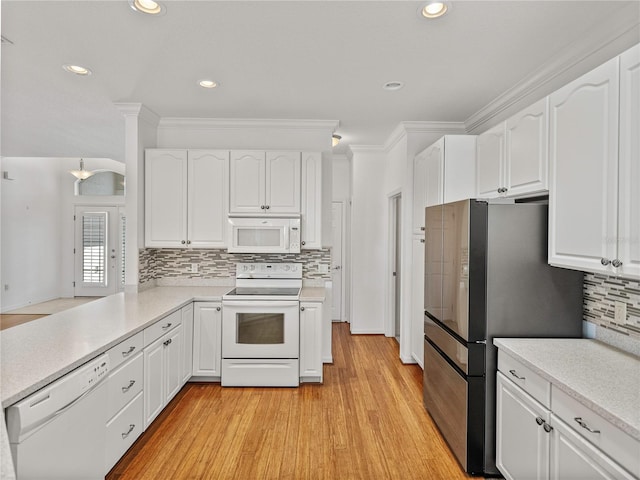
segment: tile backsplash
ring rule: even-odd
[[[611,277],[599,274],[586,273],[584,279],[583,314],[584,320],[595,324],[599,327],[627,336],[636,343],[640,343],[640,281]],[[615,302],[625,302],[627,307],[627,317],[634,324],[624,323],[615,322]]]
[[[235,282],[236,262],[297,262],[303,264],[303,280],[322,282],[331,279],[330,268],[331,258],[330,249],[314,250],[306,250],[298,254],[234,254],[222,249],[147,249],[139,250],[139,286],[143,288],[145,284],[154,281],[164,284],[178,284],[193,281],[216,281],[223,282],[228,279],[231,285]],[[191,272],[191,264],[198,264],[198,272]],[[319,268],[321,264],[327,266],[327,273],[321,272]]]

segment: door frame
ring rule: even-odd
[[[402,257],[402,227],[403,225],[402,204],[399,218],[396,214],[396,200],[403,201],[402,189],[400,188],[387,194],[388,204],[388,223],[386,285],[386,313],[384,323],[384,332],[385,336],[395,338],[396,325],[394,321],[396,314],[396,303],[399,308],[399,313],[397,321],[400,322],[397,329],[400,333],[399,344],[402,345],[403,331],[402,319],[404,309],[402,303],[402,292],[403,288],[402,279],[402,261],[400,258],[401,273],[395,277],[396,281],[394,282],[393,278],[394,267],[396,263],[397,248],[400,248],[400,257]],[[400,295],[396,296],[396,282],[400,280]],[[398,237],[401,241],[395,241]]]
[[[342,199],[340,200],[333,200],[331,205],[338,204],[341,206],[342,216],[341,228],[342,232],[341,239],[341,251],[342,255],[341,264],[341,305],[340,320],[336,320],[348,323],[350,322],[347,314],[348,310],[347,306],[348,304],[347,290],[348,272],[347,237],[348,234],[347,229],[348,222],[347,221],[348,209],[349,201]]]

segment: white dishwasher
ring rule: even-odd
[[[106,439],[105,430],[107,407],[106,379],[109,371],[109,360],[107,355],[102,355],[66,375],[53,383],[6,409],[6,419],[10,445],[18,480],[70,479],[103,479],[106,473],[104,463]]]

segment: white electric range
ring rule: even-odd
[[[299,386],[299,296],[302,285],[302,263],[238,263],[236,267],[236,288],[222,297],[223,310],[222,325],[222,363],[221,382],[222,386]]]

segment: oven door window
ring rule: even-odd
[[[273,345],[285,343],[285,317],[284,313],[236,313],[236,343],[250,345]]]

